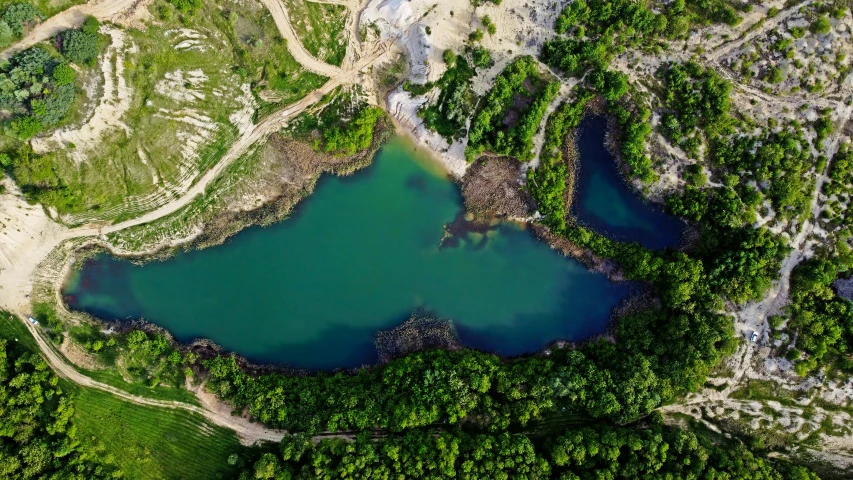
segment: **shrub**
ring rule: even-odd
[[[23,28],[25,23],[42,18],[41,14],[32,4],[23,2],[21,3],[15,3],[8,6],[2,15],[2,19],[10,28],[13,33],[19,37],[23,34]]]
[[[475,67],[483,69],[490,68],[493,64],[493,60],[490,53],[488,49],[479,46],[472,49],[471,54],[472,61]]]
[[[86,17],[80,28],[81,32],[91,35],[95,35],[98,33],[100,25],[99,21],[94,17],[90,15]]]
[[[456,60],[456,55],[451,48],[444,51],[442,56],[443,60],[448,68],[452,68],[455,64]]]
[[[178,11],[185,15],[193,15],[202,8],[203,4],[202,0],[169,0],[175,7]]]
[[[361,109],[349,123],[346,128],[332,127],[328,129],[324,132],[325,146],[325,151],[329,153],[336,153],[353,154],[359,151],[367,149],[373,139],[375,126],[377,122],[382,115],[382,111],[375,107],[367,107]]]
[[[59,86],[73,83],[75,78],[75,73],[73,69],[67,64],[60,64],[53,69],[52,76],[57,85]]]
[[[62,35],[62,53],[71,62],[82,65],[92,65],[97,57],[98,51],[98,38],[96,34],[90,34],[86,33],[81,30],[67,30]]]
[[[481,21],[484,27],[485,27],[487,31],[490,35],[494,35],[496,32],[496,26],[488,15],[487,15],[483,17]]]
[[[43,125],[38,119],[33,116],[23,116],[12,120],[10,124],[12,131],[22,140],[28,140],[42,131]]]
[[[10,26],[4,21],[0,21],[0,48],[4,48],[10,45],[15,40],[15,35]]]
[[[830,32],[832,26],[828,18],[822,15],[817,19],[810,25],[810,29],[813,33],[818,34],[824,35]]]

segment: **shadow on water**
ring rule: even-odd
[[[660,205],[646,201],[622,178],[615,160],[605,146],[607,120],[600,116],[587,116],[581,123],[578,136],[578,151],[580,160],[577,172],[577,178],[571,212],[580,223],[619,241],[635,241],[649,248],[660,249],[677,245],[681,238],[683,225],[680,220],[666,213]]]

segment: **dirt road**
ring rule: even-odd
[[[265,7],[270,11],[282,37],[286,40],[289,52],[304,68],[318,74],[333,78],[337,77],[343,73],[341,68],[327,64],[317,59],[313,56],[304,48],[291,24],[286,8],[282,0],[261,0]]]

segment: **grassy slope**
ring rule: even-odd
[[[340,66],[345,55],[346,49],[346,41],[344,33],[347,11],[346,7],[339,5],[324,4],[299,0],[287,0],[286,4],[294,29],[306,49],[315,57],[329,64]]]
[[[55,171],[65,185],[82,185],[82,200],[63,212],[73,214],[70,223],[83,223],[93,220],[119,220],[134,217],[155,206],[147,201],[137,205],[135,200],[156,192],[168,197],[178,179],[197,176],[215,164],[238,135],[228,116],[242,107],[240,84],[250,84],[255,94],[264,90],[274,91],[278,98],[272,102],[259,101],[261,114],[268,113],[300,99],[325,82],[326,78],[306,71],[291,57],[268,12],[255,2],[205,2],[202,11],[182,22],[175,13],[159,18],[160,11],[173,9],[165,0],[157,0],[150,7],[159,24],[144,30],[127,30],[127,41],[136,45],[136,53],[125,54],[123,61],[125,76],[133,90],[130,109],[121,119],[129,128],[129,134],[120,128],[109,129],[93,150],[85,153],[86,161],[79,165],[66,149],[59,149],[51,155]],[[201,71],[208,79],[196,84],[172,84],[167,90],[177,89],[180,96],[190,91],[204,97],[179,101],[163,94],[164,77],[178,72]],[[181,28],[201,33],[201,50],[175,47],[189,39],[180,33]],[[178,147],[197,142],[198,146],[189,148],[197,154],[184,159]],[[212,129],[200,130],[195,124],[203,117]]]

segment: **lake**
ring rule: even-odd
[[[106,319],[144,318],[171,331],[180,342],[205,337],[257,363],[278,363],[315,370],[357,366],[377,361],[372,338],[377,331],[396,327],[419,308],[453,322],[464,345],[509,356],[536,351],[555,340],[582,340],[604,331],[612,309],[629,295],[629,284],[615,284],[539,242],[529,231],[513,224],[502,224],[486,234],[471,233],[442,247],[444,225],[454,220],[463,206],[458,187],[407,142],[396,138],[380,149],[372,165],[348,177],[323,176],[312,195],[297,206],[289,219],[266,228],[254,227],[240,232],[223,246],[180,254],[165,261],[137,265],[105,255],[95,256],[69,277],[63,292],[69,307]]]
[[[664,212],[661,206],[647,201],[625,183],[612,156],[605,147],[606,117],[587,115],[579,126],[578,145],[579,162],[571,213],[582,224],[615,240],[637,242],[648,248],[657,249],[676,246],[680,242],[683,224],[680,220]]]

